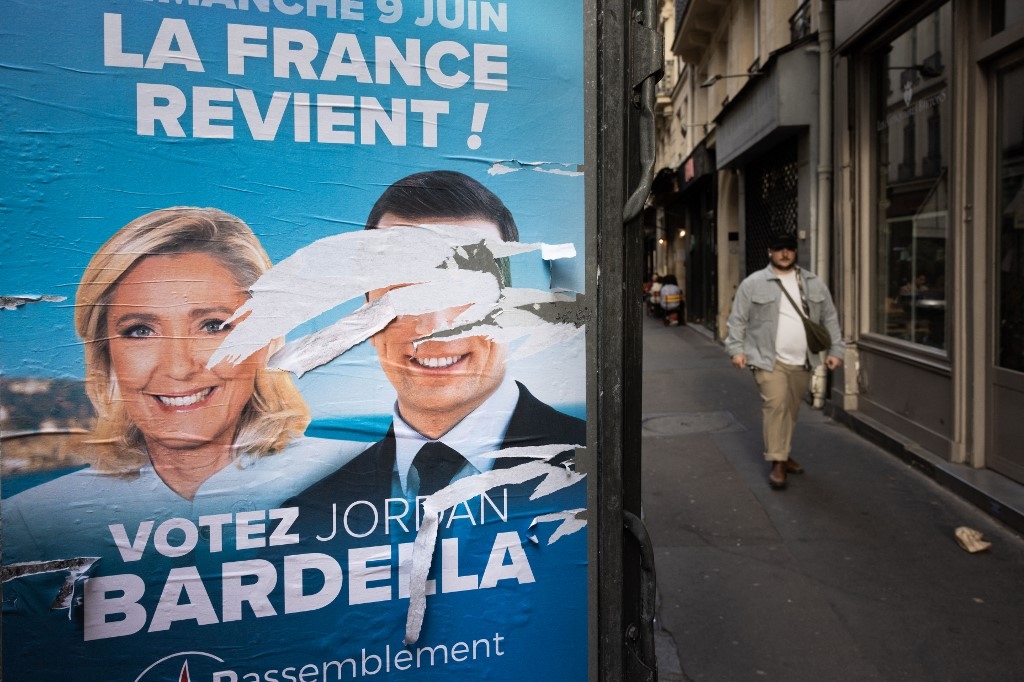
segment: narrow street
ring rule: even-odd
[[[655,548],[659,594],[659,680],[724,681],[1005,680],[1024,679],[1024,539],[890,454],[804,404],[792,453],[807,473],[791,477],[786,491],[770,490],[761,453],[760,402],[750,373],[733,368],[720,345],[692,327],[663,327],[660,321],[644,318],[643,410],[644,514]],[[992,545],[989,550],[972,555],[959,547],[953,533],[959,525],[977,529]]]

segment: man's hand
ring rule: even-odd
[[[747,369],[747,358],[745,354],[739,353],[731,357],[732,365],[737,368],[742,369]]]
[[[825,364],[829,370],[833,370],[837,368],[842,365],[843,361],[838,357],[830,355],[825,359]]]

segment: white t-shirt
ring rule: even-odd
[[[776,354],[776,361],[790,365],[803,365],[807,359],[807,344],[806,335],[800,313],[794,307],[784,294],[780,293],[780,309],[777,333],[775,342]],[[800,306],[800,293],[795,269],[783,274],[779,275],[779,279],[796,304]]]

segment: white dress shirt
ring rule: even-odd
[[[467,464],[454,476],[454,480],[493,469],[494,460],[486,455],[499,449],[519,399],[519,390],[514,381],[506,377],[493,394],[483,403],[438,440],[459,453],[467,460]],[[416,480],[410,481],[410,472],[413,460],[423,445],[431,441],[405,422],[399,413],[397,401],[393,409],[393,423],[396,450],[395,469],[397,473],[397,490],[393,488],[393,496],[411,498],[418,487],[418,478],[413,469],[411,476]]]

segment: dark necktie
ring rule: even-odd
[[[419,486],[418,495],[423,496],[430,495],[449,484],[456,473],[462,469],[468,461],[456,451],[440,442],[431,441],[425,444],[416,455],[412,463],[419,475]]]

